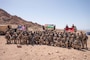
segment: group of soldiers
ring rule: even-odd
[[[54,46],[66,48],[70,48],[79,49],[79,50],[84,48],[85,49],[89,48],[87,46],[87,44],[88,37],[85,33],[81,32],[80,33],[74,32],[75,33],[69,32],[62,32],[50,31],[46,30],[42,31],[37,31],[31,32],[33,31],[28,31],[16,30],[16,31],[12,29],[8,31],[5,36],[6,40],[7,40],[7,44],[21,44],[21,45],[25,44],[30,45],[28,44],[33,45],[45,45]]]

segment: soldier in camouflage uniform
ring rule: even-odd
[[[14,41],[14,44],[17,44],[17,33],[15,31],[11,37],[12,39],[11,38],[13,44]]]
[[[79,49],[80,51],[81,47],[81,42],[79,36],[74,40],[72,47],[75,49]]]
[[[69,42],[69,47],[72,47],[72,45],[74,41],[74,35],[71,35]]]
[[[11,36],[9,32],[7,32],[5,36],[6,40],[7,40],[7,44],[11,44]]]
[[[69,48],[69,42],[70,38],[68,37],[66,38],[65,47],[68,48]]]
[[[18,44],[22,44],[22,42],[23,32],[22,31],[19,33],[18,34],[17,40]]]
[[[83,46],[81,47],[88,49],[87,44],[88,36],[85,35],[87,34],[83,34],[82,42]]]
[[[32,32],[29,32],[28,39],[28,44],[32,44]]]
[[[62,40],[61,46],[64,47],[65,47],[66,38],[67,38],[65,34],[64,33]]]

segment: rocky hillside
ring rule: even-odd
[[[32,28],[33,29],[37,29],[41,28],[41,25],[36,23],[30,22],[29,20],[29,22],[24,20],[24,19],[21,18],[15,15],[14,16],[9,14],[9,13],[2,9],[0,9],[0,24],[14,24],[21,25],[25,25]]]

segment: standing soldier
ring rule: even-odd
[[[69,48],[69,42],[70,38],[68,37],[66,38],[65,47],[68,48]]]
[[[32,37],[31,44],[34,45],[35,43],[35,33],[36,32],[32,33]]]
[[[28,39],[28,44],[31,44],[32,38],[32,32],[29,32]]]
[[[39,42],[40,45],[43,45],[44,40],[43,39],[43,35],[41,35]]]
[[[17,39],[19,44],[22,44],[23,32],[21,31],[18,35]]]
[[[24,34],[23,37],[23,43],[26,44],[27,44],[28,39],[28,35],[26,34]]]
[[[88,37],[84,32],[82,40],[83,45],[83,49],[84,48],[88,49],[87,44]],[[86,46],[86,47],[85,48],[85,46]]]
[[[12,44],[14,40],[14,44],[18,43],[17,42],[16,38],[17,40],[17,33],[15,31],[12,36]]]
[[[65,34],[64,33],[64,37],[63,35],[61,46],[64,47],[65,47],[66,38],[67,38]]]
[[[80,33],[80,38],[81,42],[82,46],[81,44],[83,50],[84,48],[83,38],[84,36],[82,30]]]
[[[6,40],[7,40],[7,44],[10,44],[11,42],[11,36],[9,32],[7,32],[5,36]]]
[[[74,40],[74,35],[71,35],[69,42],[69,46],[72,47]]]

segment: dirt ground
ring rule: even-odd
[[[89,35],[88,43],[88,47],[89,49],[88,50],[78,51],[80,50],[70,49],[58,47],[55,47],[43,45],[37,45],[33,46],[29,45],[28,46],[26,45],[22,45],[22,48],[17,48],[17,45],[16,44],[12,44],[8,45],[6,43],[6,38],[5,40],[4,36],[0,36],[0,60],[90,60],[90,37]]]

